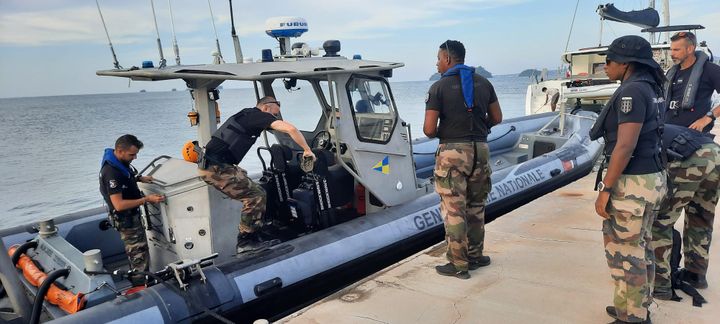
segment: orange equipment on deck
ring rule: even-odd
[[[70,314],[75,313],[82,309],[85,305],[84,293],[73,294],[72,292],[59,288],[56,284],[52,284],[45,297],[45,300],[57,306]],[[30,257],[23,253],[20,257],[16,267],[22,270],[24,278],[34,286],[38,288],[47,277],[45,273],[37,267]],[[11,246],[8,252],[11,257],[19,245]]]

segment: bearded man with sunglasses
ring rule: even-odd
[[[712,97],[714,91],[720,92],[720,66],[711,62],[707,55],[701,51],[696,51],[697,41],[696,36],[691,32],[680,32],[671,37],[671,57],[675,65],[667,73],[667,81],[665,85],[665,96],[668,106],[665,118],[667,123],[686,127],[709,134],[713,127],[715,119],[720,115],[720,105],[712,107]]]
[[[301,132],[293,125],[277,118],[280,112],[280,102],[271,96],[267,96],[260,99],[255,107],[244,109],[229,118],[212,136],[205,149],[203,157],[204,163],[199,164],[199,172],[202,179],[231,198],[240,200],[243,204],[237,247],[238,254],[255,250],[265,244],[258,234],[258,230],[262,225],[262,217],[266,209],[266,194],[262,188],[248,177],[246,171],[237,165],[245,156],[262,132],[270,129],[288,134],[303,150],[303,157],[315,157]]]

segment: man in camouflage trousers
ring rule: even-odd
[[[205,169],[199,169],[200,176],[203,180],[217,188],[229,197],[241,201],[243,205],[242,210],[241,221],[239,227],[240,233],[251,232],[262,226],[262,217],[266,211],[265,192],[261,187],[247,176],[247,171],[235,165],[226,164],[224,165],[212,165]]]
[[[423,130],[428,137],[439,137],[440,141],[437,153],[434,173],[435,189],[441,198],[440,209],[445,224],[446,240],[448,245],[447,258],[449,263],[435,267],[438,274],[465,279],[471,278],[468,271],[490,264],[490,258],[483,255],[484,229],[484,211],[491,184],[487,136],[491,127],[501,122],[502,114],[493,86],[489,81],[474,72],[474,68],[464,65],[465,49],[461,42],[449,40],[440,45],[437,64],[438,72],[442,74],[442,78],[431,86],[426,98],[426,112]]]
[[[148,271],[149,265],[149,253],[145,230],[141,224],[139,206],[148,203],[160,203],[166,200],[164,196],[156,194],[143,195],[136,182],[149,183],[153,181],[152,176],[140,176],[130,163],[136,158],[139,151],[144,145],[134,135],[126,134],[116,140],[114,149],[108,148],[104,151],[99,179],[100,191],[105,201],[109,215],[124,244],[126,253],[130,262],[130,268],[137,272],[129,278],[133,285],[143,285],[145,281],[145,276],[142,272]]]
[[[686,212],[683,232],[684,270],[682,280],[697,288],[707,288],[706,274],[708,267],[709,249],[712,237],[714,214],[720,191],[720,146],[699,132],[674,125],[666,125],[666,135],[663,139],[672,156],[677,157],[668,166],[669,175],[674,187],[675,191],[665,202],[653,226],[653,244],[656,260],[656,276],[654,297],[665,300],[672,299],[670,259],[672,244],[672,229],[682,212]],[[682,128],[678,130],[688,139],[674,141],[677,131],[673,128]],[[682,148],[680,143],[684,143]]]

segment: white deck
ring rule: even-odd
[[[593,173],[584,178],[514,211],[487,225],[486,252],[492,259],[492,265],[471,272],[472,279],[464,280],[437,275],[433,267],[444,262],[444,243],[425,250],[279,321],[281,323],[608,323],[612,319],[605,314],[605,306],[611,305],[613,285],[605,259],[601,231],[601,218],[594,213],[595,192],[591,190],[595,177]],[[653,323],[718,323],[720,311],[720,248],[717,237],[711,249],[711,262],[708,277],[710,288],[700,291],[709,302],[701,308],[693,307],[690,298],[679,292],[685,298],[680,302],[658,300],[650,307]],[[719,233],[720,222],[715,222],[715,233]]]

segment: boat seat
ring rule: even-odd
[[[322,150],[316,149],[312,151],[317,157],[313,170],[304,176],[302,182],[298,188],[292,191],[292,198],[288,201],[293,215],[303,221],[306,227],[310,229],[325,228],[336,224],[335,209],[344,207],[354,200],[354,178],[340,164],[333,164],[333,155],[327,154]]]
[[[356,101],[355,108],[355,112],[360,113],[374,113],[374,109],[369,100],[363,99]]]
[[[275,220],[289,220],[290,212],[286,202],[291,196],[291,192],[300,185],[302,174],[299,164],[294,158],[292,150],[287,146],[279,144],[274,144],[268,150],[271,156],[270,167],[263,171],[263,175],[258,184],[265,190],[266,196],[266,211],[264,218],[264,223],[271,223]]]

